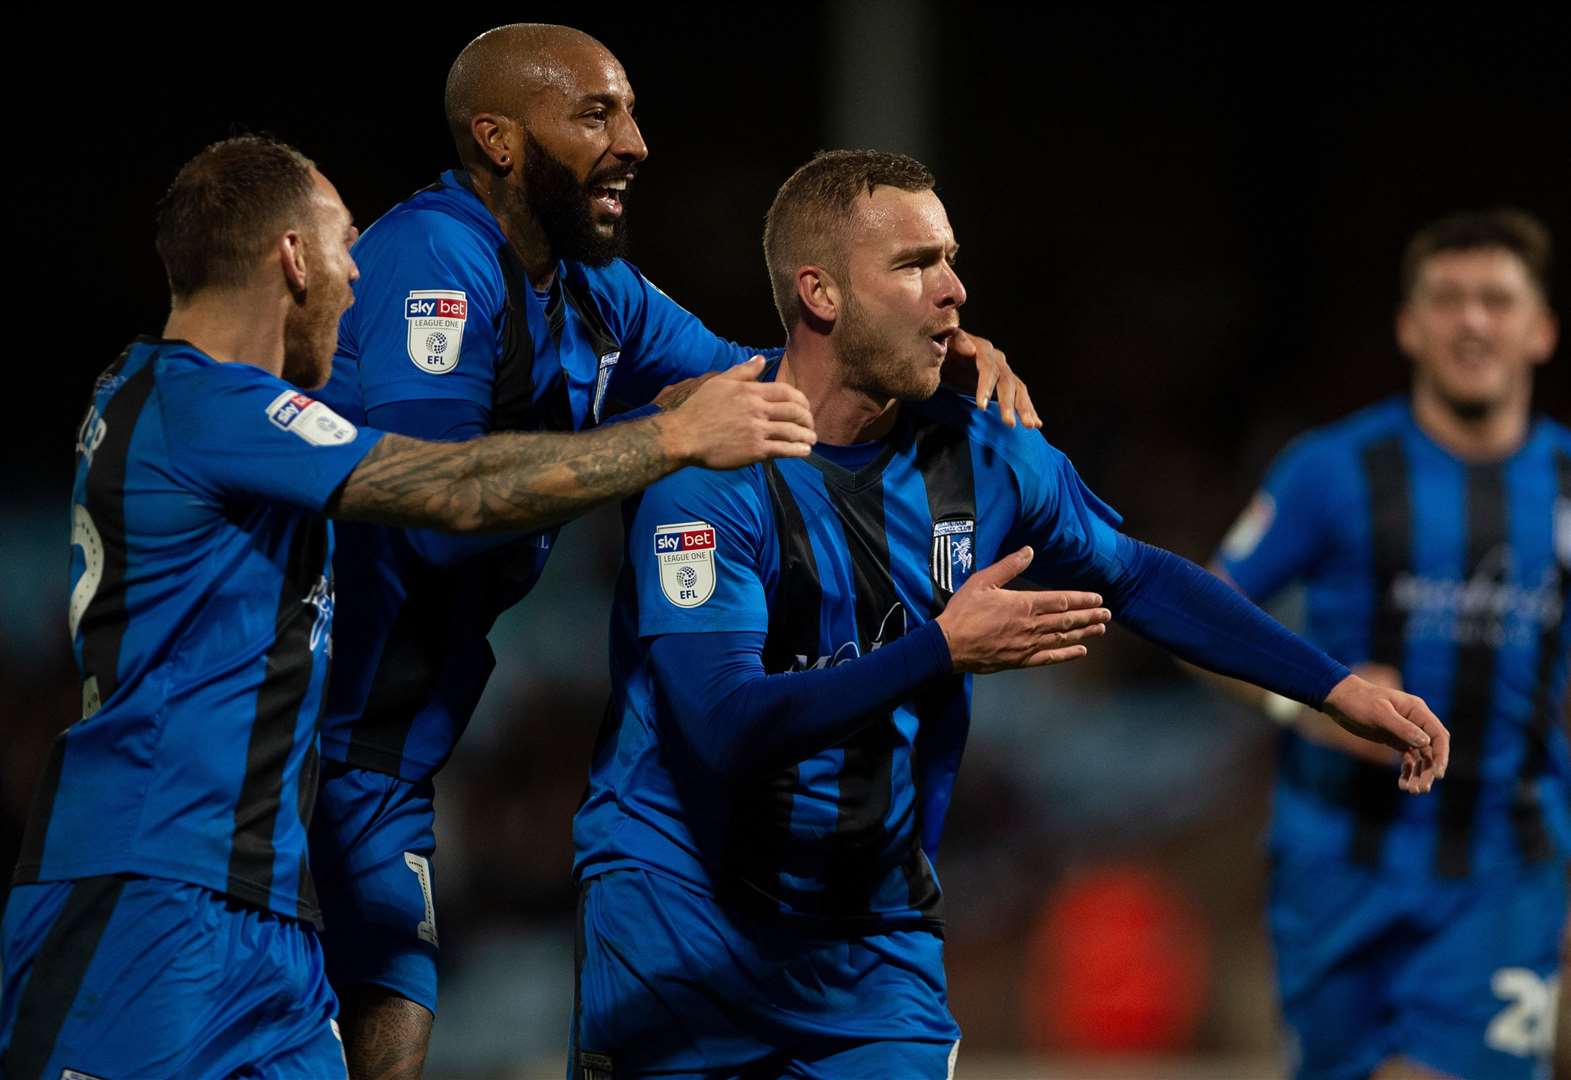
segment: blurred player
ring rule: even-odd
[[[712,379],[673,413],[588,435],[507,435],[460,445],[436,445],[356,426],[300,391],[326,381],[339,319],[352,300],[354,226],[334,187],[298,151],[269,139],[241,137],[210,146],[182,169],[161,204],[156,241],[169,276],[173,307],[161,339],[138,338],[98,380],[76,444],[69,625],[82,678],[82,717],[56,739],[38,790],[4,914],[0,1073],[14,1080],[70,1077],[345,1076],[316,929],[319,913],[306,861],[306,826],[317,790],[318,724],[329,662],[334,598],[330,517],[465,529],[544,527],[695,460],[739,464],[775,454],[806,454],[813,438],[806,403],[797,393],[762,395],[751,366]]]
[[[1271,923],[1282,1003],[1300,1078],[1427,1076],[1526,1078],[1540,1075],[1549,1052],[1557,945],[1567,909],[1567,854],[1571,849],[1571,774],[1564,726],[1568,644],[1567,587],[1571,580],[1571,431],[1530,411],[1533,370],[1554,353],[1557,324],[1545,301],[1551,241],[1540,223],[1517,211],[1450,216],[1416,233],[1404,256],[1396,339],[1413,363],[1412,391],[1301,438],[1284,452],[1219,554],[1220,567],[1247,595],[1263,601],[1294,580],[1307,584],[1309,635],[1366,677],[1415,692],[1431,703],[1453,733],[1453,768],[1436,799],[1413,804],[1388,797],[1393,760],[1380,749],[1350,741],[1317,713],[1285,710],[1297,726],[1284,737],[1274,813]]]
[[[1095,589],[1127,625],[1190,658],[1332,709],[1351,729],[1405,750],[1401,788],[1424,792],[1445,766],[1446,733],[1418,698],[1371,684],[1288,632],[1201,568],[1119,534],[1119,517],[1084,486],[1067,459],[1032,430],[1010,427],[939,386],[939,368],[967,295],[952,267],[957,245],[927,169],[899,154],[841,151],[815,157],[781,187],[766,222],[765,254],[789,345],[774,374],[811,400],[820,441],[810,459],[727,474],[688,469],[653,486],[629,508],[630,530],[613,631],[614,694],[575,827],[576,869],[582,888],[572,1076],[944,1077],[952,1074],[959,1032],[948,1008],[941,957],[944,908],[934,860],[969,721],[969,674],[1075,659],[1108,616],[1097,594],[1003,590],[1020,573],[1049,589]]]
[[[575,430],[596,427],[617,407],[646,405],[665,385],[745,361],[753,352],[717,337],[624,261],[627,195],[647,151],[633,114],[634,94],[619,61],[597,41],[568,27],[520,23],[486,32],[463,49],[448,75],[445,109],[461,165],[375,222],[353,251],[362,271],[355,306],[343,321],[327,403],[353,421],[433,439],[463,439],[499,430]],[[433,780],[467,724],[496,660],[485,637],[497,616],[532,589],[553,547],[555,530],[508,543],[364,527],[341,529],[339,643],[323,732],[324,780],[310,847],[324,906],[329,977],[344,1001],[343,1029],[352,1075],[383,1077],[419,1072],[436,1006],[438,925],[432,888]],[[1005,370],[998,395],[1037,423],[1023,389]],[[982,341],[980,359],[990,372],[1003,358]]]

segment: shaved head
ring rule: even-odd
[[[617,64],[613,55],[598,40],[574,28],[554,24],[520,23],[497,27],[478,36],[461,51],[447,77],[444,101],[447,121],[461,160],[467,165],[485,162],[471,132],[471,120],[479,113],[499,113],[526,123],[535,98],[552,89],[565,96],[574,92],[574,73],[585,64]]]

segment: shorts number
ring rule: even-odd
[[[1490,1023],[1485,1034],[1485,1042],[1490,1048],[1519,1057],[1534,1057],[1548,1054],[1552,1045],[1553,1031],[1552,1027],[1558,993],[1558,980],[1554,977],[1544,978],[1528,968],[1502,968],[1495,972],[1491,981],[1491,989],[1498,998],[1509,1003]]]
[[[428,860],[424,856],[406,852],[404,858],[406,866],[416,875],[422,892],[424,903],[424,919],[417,925],[417,933],[420,939],[434,946],[438,945],[430,871]]]

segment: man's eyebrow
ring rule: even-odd
[[[910,246],[899,250],[892,257],[893,262],[902,262],[918,258],[942,255],[952,260],[958,255],[959,249],[958,243],[947,246],[935,243]]]
[[[576,103],[576,107],[582,107],[593,104],[597,104],[609,107],[616,107],[624,104],[623,98],[611,93],[603,92],[583,95]],[[630,97],[626,99],[626,106],[631,109],[634,100]]]

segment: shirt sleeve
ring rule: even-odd
[[[667,634],[751,631],[768,631],[768,614],[760,564],[765,515],[754,479],[755,469],[720,473],[688,468],[657,482],[642,495],[629,530],[627,557],[635,577],[639,606],[639,633],[644,638]]]
[[[506,294],[495,252],[487,249],[484,239],[453,218],[434,211],[409,211],[375,225],[357,244],[354,253],[361,275],[355,286],[356,299],[341,323],[339,350],[356,360],[362,402],[366,411],[395,402],[453,397],[480,405],[489,417],[492,407],[499,332],[505,312]]]
[[[933,621],[883,647],[844,663],[809,670],[766,674],[762,660],[764,632],[690,634],[659,636],[649,644],[654,673],[669,711],[705,765],[723,777],[796,762],[835,745],[878,717],[879,711],[906,699],[926,681],[950,673],[951,661],[942,629]]]
[[[609,387],[610,397],[635,407],[651,401],[664,386],[712,371],[723,370],[761,353],[772,358],[781,349],[755,349],[722,339],[625,261],[617,261],[606,271],[603,280],[612,297],[611,307],[621,320],[622,354]]]
[[[175,468],[195,491],[215,500],[238,496],[282,503],[318,513],[352,471],[382,437],[382,431],[354,425],[293,386],[246,363],[225,363],[167,379],[160,386],[164,428]]]
[[[1108,576],[1117,564],[1118,527],[1122,524],[1122,516],[1089,489],[1066,456],[1044,440],[1040,433],[1022,428],[1009,434],[1021,444],[1025,453],[1015,455],[1017,480],[1020,489],[1021,511],[1016,533],[1005,543],[1004,552],[1029,542],[1037,553],[1024,575],[1041,585],[1063,588],[1093,576]]]
[[[1324,550],[1328,517],[1324,503],[1327,492],[1326,464],[1312,442],[1301,441],[1285,450],[1269,471],[1263,486],[1224,538],[1215,560],[1229,577],[1245,594],[1260,602],[1268,599],[1291,580],[1310,574]]]

